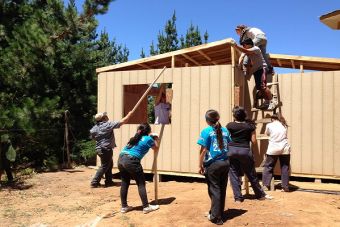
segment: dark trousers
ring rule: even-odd
[[[101,179],[105,173],[105,183],[109,183],[112,182],[112,178],[113,178],[112,174],[113,162],[112,158],[113,156],[113,150],[111,149],[97,149],[96,151],[98,156],[99,156],[101,161],[101,165],[97,171],[93,179],[92,180],[91,185],[99,184]]]
[[[273,172],[277,161],[279,158],[281,170],[281,178],[282,188],[287,189],[289,188],[289,180],[290,160],[290,155],[266,155],[266,158],[264,166],[263,175],[262,182],[263,180],[263,185],[268,187],[270,186],[270,182],[273,176]]]
[[[210,213],[212,221],[217,221],[222,219],[222,215],[225,207],[226,191],[228,179],[229,164],[229,160],[217,160],[205,168],[205,177],[207,181],[208,189],[208,193],[211,200],[211,204]]]
[[[128,190],[130,183],[131,179],[135,180],[138,187],[139,196],[140,196],[143,205],[143,209],[149,205],[146,191],[145,182],[145,178],[142,166],[139,159],[135,157],[126,154],[122,154],[119,158],[118,163],[118,167],[120,171],[122,183],[121,184],[120,194],[122,207],[124,207],[128,206],[127,202],[127,198]]]
[[[265,196],[265,193],[261,187],[258,180],[255,168],[255,164],[253,155],[250,148],[229,146],[229,150],[228,155],[230,159],[230,168],[229,175],[234,196],[234,200],[242,201],[244,200],[243,196],[241,192],[241,183],[239,179],[239,174],[242,170],[246,176],[247,176],[252,187],[256,197],[259,198]]]
[[[13,177],[12,172],[10,166],[10,161],[7,159],[5,149],[3,150],[1,150],[0,165],[1,169],[0,167],[0,177],[3,170],[5,170],[7,177],[8,181],[13,181]],[[7,152],[7,149],[6,150]]]

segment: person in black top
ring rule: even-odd
[[[254,147],[257,144],[255,131],[256,127],[254,123],[246,119],[247,115],[243,107],[236,106],[233,110],[234,121],[227,124],[227,128],[231,134],[232,142],[228,143],[229,148],[229,152],[228,154],[230,162],[230,168],[229,175],[234,195],[235,202],[243,202],[244,198],[241,192],[241,184],[239,178],[239,174],[242,170],[248,178],[255,194],[256,198],[261,200],[268,199],[272,199],[272,197],[266,194],[261,187],[258,180],[255,168],[255,164],[253,154],[250,147],[250,141]]]

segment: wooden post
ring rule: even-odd
[[[175,68],[175,56],[173,55],[171,59],[171,68]]]
[[[302,62],[300,65],[300,73],[304,73],[304,68]]]
[[[154,173],[154,177],[153,179],[154,183],[154,187],[155,199],[156,204],[158,204],[158,186],[159,178],[157,170],[157,161],[158,155],[160,148],[161,142],[163,135],[165,125],[163,124],[162,123],[161,128],[159,135],[159,150],[156,152],[154,152],[154,158],[152,168],[152,172]]]
[[[152,88],[152,87],[159,78],[162,75],[166,68],[166,66],[164,66],[164,67],[157,77],[156,78],[150,85],[149,87],[144,93],[137,103],[134,107],[131,112],[135,112],[138,107],[143,100]]]
[[[66,167],[69,168],[71,168],[70,151],[69,138],[68,140],[69,125],[68,127],[69,121],[68,116],[69,112],[67,109],[64,113],[65,119],[65,137],[66,147],[67,163]]]
[[[233,46],[230,46],[231,50],[231,62],[232,66],[231,71],[232,69],[231,82],[231,93],[232,91],[231,98],[231,111],[234,108],[235,104],[234,100],[235,98],[235,88],[234,90],[235,82],[235,50]],[[234,120],[232,118],[232,114],[231,117],[230,121]]]

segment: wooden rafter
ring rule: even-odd
[[[294,60],[291,59],[290,61],[291,61],[292,68],[295,69],[296,68],[295,65]]]
[[[152,69],[152,67],[146,65],[146,64],[139,63],[136,65],[143,67],[145,69]]]
[[[190,57],[186,54],[182,53],[184,54],[180,54],[188,60],[192,62],[198,66],[202,65],[195,60]]]
[[[276,59],[277,63],[280,67],[282,67],[282,63],[281,63],[280,59]]]
[[[216,65],[218,64],[214,61],[212,61],[212,59],[201,50],[199,50],[198,53],[199,53],[210,62],[211,62],[215,65]]]

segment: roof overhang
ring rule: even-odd
[[[336,11],[331,12],[324,15],[320,16],[320,21],[329,27],[333,29],[338,30],[340,29],[340,10],[336,10]]]
[[[112,71],[145,70],[143,69],[159,69],[165,66],[169,68],[173,67],[200,66],[219,65],[232,64],[232,57],[231,44],[234,40],[230,38],[222,40],[184,49],[149,57],[109,66],[95,69],[97,73]],[[327,71],[340,70],[340,59],[330,58],[324,58],[303,56],[299,56],[275,54],[269,54],[270,61],[274,67],[278,67],[298,69],[302,68],[306,70],[312,70]],[[234,53],[240,55],[239,51]]]

